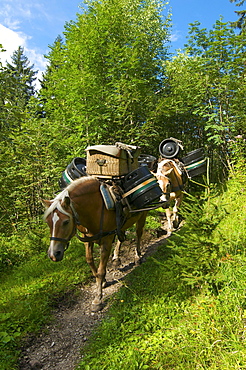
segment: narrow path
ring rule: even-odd
[[[34,370],[38,369],[49,370],[74,370],[80,361],[81,357],[81,350],[95,327],[104,318],[109,306],[107,303],[101,312],[95,313],[90,312],[91,303],[94,296],[95,284],[93,279],[93,282],[80,288],[79,294],[69,296],[61,302],[54,312],[54,320],[51,324],[46,326],[40,336],[27,340],[22,351],[19,367],[20,370]],[[122,285],[122,281],[126,275],[130,273],[136,266],[131,261],[133,261],[133,248],[124,243],[121,252],[121,266],[115,271],[109,262],[106,276],[108,285],[104,290],[104,300],[119,290]],[[153,254],[159,246],[164,243],[167,236],[163,235],[156,239],[147,240],[143,241],[142,250],[142,261],[145,261],[147,256]]]

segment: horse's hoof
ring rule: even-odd
[[[136,257],[134,261],[135,265],[138,266],[142,263],[142,258],[140,257]]]
[[[174,221],[173,224],[174,229],[177,229],[179,225],[179,221]]]
[[[100,302],[101,303],[92,303],[91,310],[91,312],[98,312],[102,310],[103,306],[104,305]]]
[[[120,258],[119,258],[112,260],[112,264],[114,269],[118,268],[121,264],[121,262]]]
[[[103,289],[107,287],[108,285],[108,283],[106,279],[105,279],[102,284],[102,287]]]

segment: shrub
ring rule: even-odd
[[[30,232],[30,233],[26,235],[18,234],[14,234],[9,237],[1,236],[0,239],[0,272],[10,268],[14,266],[20,265],[22,263],[26,262],[33,254],[35,252],[39,249],[41,245],[41,241],[39,237],[34,234]]]

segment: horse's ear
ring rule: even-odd
[[[51,204],[51,201],[49,200],[45,200],[43,199],[41,200],[42,202],[45,207],[45,208],[49,208]]]
[[[62,202],[62,207],[66,209],[69,207],[70,203],[70,197],[69,196],[65,196]]]

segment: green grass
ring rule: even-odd
[[[171,273],[167,274],[164,266],[160,269],[149,259],[144,268],[140,269],[131,276],[131,283],[120,292],[107,318],[90,342],[80,369],[177,369],[243,369],[246,363],[246,358],[244,334],[244,326],[245,312],[243,307],[244,293],[243,288],[237,285],[224,287],[218,296],[203,292],[196,294],[189,289],[180,291],[180,287],[170,286],[170,281],[174,282]],[[240,281],[245,280],[245,276],[238,276]]]
[[[207,200],[201,202],[190,196],[184,205],[184,211],[186,218],[186,225],[165,244],[161,246],[155,256],[149,257],[145,264],[136,269],[128,276],[124,287],[112,300],[112,306],[106,318],[91,339],[83,352],[83,360],[78,368],[86,370],[114,370],[118,369],[135,370],[139,369],[192,370],[202,369],[217,370],[237,370],[246,369],[246,298],[245,293],[246,271],[245,241],[246,197],[245,191],[238,192],[238,182],[234,180],[228,184],[228,190],[222,195],[209,196]]]
[[[71,241],[69,249],[66,251],[64,259],[58,263],[53,263],[47,256],[47,250],[49,241],[47,228],[41,227],[38,231],[38,236],[30,232],[26,234],[0,238],[0,270],[1,274],[0,297],[0,370],[12,370],[17,368],[18,357],[20,353],[19,349],[23,339],[26,336],[37,334],[45,324],[52,320],[52,310],[57,303],[65,297],[69,300],[70,294],[72,292],[81,294],[81,290],[77,289],[77,287],[89,280],[92,275],[85,259],[85,250],[83,244],[75,238]],[[160,225],[157,213],[155,211],[149,218],[148,229],[158,227]],[[135,228],[133,227],[127,239],[135,238]],[[99,257],[99,251],[97,246],[95,246],[95,260],[97,261]]]
[[[246,369],[246,299],[245,292],[246,270],[245,239],[246,203],[245,180],[233,178],[222,195],[212,191],[207,198],[186,197],[183,207],[183,216],[186,220],[185,226],[160,247],[154,256],[148,258],[146,262],[129,274],[122,289],[110,299],[112,304],[107,316],[86,346],[79,369],[90,370],[138,369],[189,370],[205,369],[232,370]],[[0,370],[16,370],[20,346],[25,335],[36,334],[41,330],[44,324],[52,320],[52,310],[63,297],[70,299],[70,291],[77,292],[76,286],[82,284],[90,278],[91,274],[85,260],[83,245],[74,238],[62,262],[56,264],[47,259],[48,234],[47,230],[42,238],[31,234],[2,239],[0,243],[1,260],[0,311]],[[159,210],[151,212],[148,218],[147,229],[155,229],[159,227]],[[135,230],[131,231],[131,239]]]
[[[37,333],[43,325],[52,319],[51,311],[54,304],[58,301],[69,291],[73,290],[77,284],[85,282],[91,275],[88,267],[85,261],[83,245],[75,240],[71,244],[63,261],[59,263],[53,263],[48,259],[47,254],[48,238],[47,243],[41,242],[36,251],[34,247],[32,253],[25,263],[19,261],[18,264],[4,270],[1,275],[0,298],[0,369],[15,369],[16,362],[19,354],[18,350],[21,340],[24,336]],[[25,244],[30,244],[24,237],[21,241]]]

